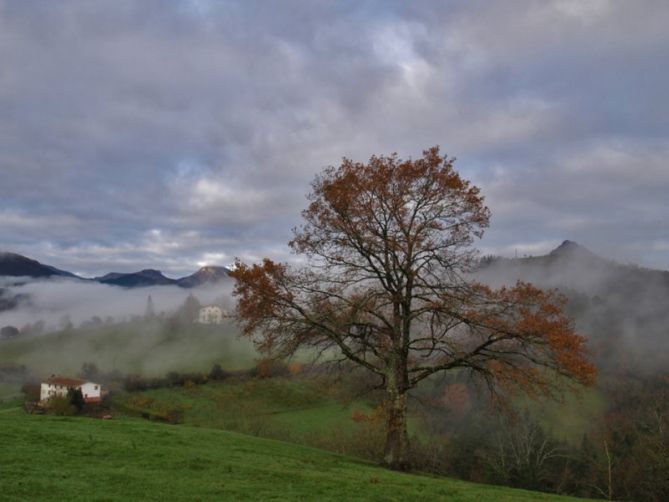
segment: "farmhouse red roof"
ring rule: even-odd
[[[73,378],[61,377],[53,377],[46,379],[46,383],[65,386],[78,386],[82,385],[86,382],[83,380]]]

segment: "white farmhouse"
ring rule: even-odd
[[[221,324],[226,314],[224,310],[221,307],[214,305],[203,306],[199,311],[198,316],[195,322],[202,324]]]
[[[96,383],[73,378],[60,377],[52,376],[41,383],[40,394],[40,401],[44,402],[54,396],[67,396],[68,389],[80,389],[86,403],[97,403],[101,401],[102,397],[102,386]]]

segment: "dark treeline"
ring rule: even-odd
[[[468,386],[456,383],[438,387],[417,397],[416,408],[420,410],[429,430],[429,436],[441,439],[422,444],[417,437],[415,452],[417,465],[423,470],[473,481],[586,497],[622,500],[659,501],[669,500],[669,379],[669,375],[639,378],[626,375],[608,375],[601,378],[598,389],[605,401],[604,408],[589,425],[578,442],[556,439],[553,428],[536,408],[492,409],[482,400],[478,400]]]

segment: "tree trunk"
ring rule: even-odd
[[[407,430],[407,395],[405,391],[400,391],[395,385],[393,389],[389,386],[387,390],[387,401],[386,408],[387,418],[386,441],[384,456],[384,465],[392,470],[406,471],[410,469],[409,450],[409,442]]]

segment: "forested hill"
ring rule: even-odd
[[[55,276],[64,277],[76,277],[75,274],[55,268],[51,266],[43,264],[37,261],[15,253],[5,252],[0,252],[0,276],[21,277],[27,277],[42,278]]]
[[[669,366],[669,272],[642,268],[637,266],[620,264],[597,255],[575,242],[566,241],[547,255],[512,259],[495,257],[489,257],[482,259],[477,274],[483,282],[496,286],[515,283],[519,279],[543,288],[558,288],[569,298],[568,311],[575,318],[578,330],[588,338],[596,360],[602,369],[614,371],[653,372]]]

